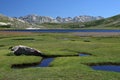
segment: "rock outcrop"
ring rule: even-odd
[[[0,22],[0,26],[4,26],[11,25],[13,24],[9,23]]]
[[[11,47],[11,52],[12,50],[14,54],[18,56],[23,54],[24,55],[30,55],[39,56],[43,56],[43,55],[40,51],[33,48],[27,47],[28,46],[19,45],[17,46]]]

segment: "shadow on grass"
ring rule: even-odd
[[[0,45],[0,47],[4,47],[6,45]]]

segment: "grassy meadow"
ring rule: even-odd
[[[32,33],[26,32],[28,33],[16,32],[0,32],[0,80],[120,80],[120,73],[118,72],[114,72],[94,70],[88,66],[89,64],[110,63],[120,64],[120,37],[119,35],[115,36],[106,36],[102,33],[103,36],[96,36],[98,35],[92,36],[93,35],[88,36],[84,35],[80,36],[79,33]],[[82,52],[83,52],[91,54],[91,56],[79,57],[80,56],[66,57],[59,57],[55,58],[53,62],[50,65],[50,67],[40,67],[38,68],[32,67],[20,69],[15,69],[11,68],[12,64],[23,64],[39,62],[42,58],[43,57],[33,56],[24,56],[26,55],[19,56],[14,56],[8,48],[12,46],[16,46],[17,45],[23,45],[31,47],[39,50],[45,54],[46,55],[76,55]]]

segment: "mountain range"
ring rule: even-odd
[[[59,16],[58,16],[55,18],[50,17],[46,16],[32,15],[28,15],[26,16],[22,16],[17,19],[20,19],[26,21],[26,22],[38,24],[45,23],[67,23],[80,22],[86,22],[90,21],[103,19],[103,17],[99,16],[96,17],[92,16],[85,15],[81,16],[76,16],[72,18],[73,17],[69,17],[63,18]]]
[[[113,16],[108,18],[104,18],[100,16],[96,16],[98,17],[84,15],[82,16],[76,16],[72,18],[73,17],[68,17],[64,18],[57,16],[59,17],[54,18],[46,16],[30,15],[18,17],[8,17],[1,14],[0,15],[0,28],[14,28],[21,29],[25,28],[23,29],[28,28],[120,28],[120,14],[118,15]]]
[[[120,29],[120,14],[119,14],[111,17],[106,18],[102,18],[98,20],[93,20],[85,22],[80,22],[66,23],[45,23],[41,25],[44,26],[48,28],[84,28],[99,29]]]

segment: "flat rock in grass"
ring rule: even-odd
[[[21,45],[16,46],[12,47],[11,48],[11,52],[12,50],[14,54],[18,56],[23,54],[24,55],[29,55],[42,56],[43,55],[40,51],[30,47]]]

